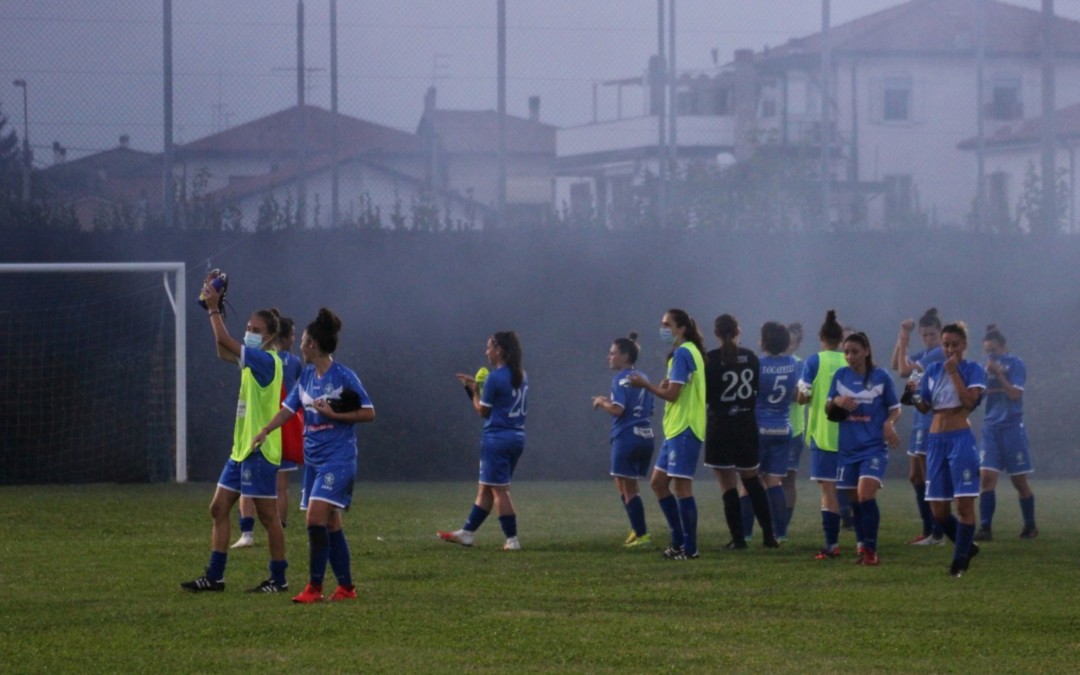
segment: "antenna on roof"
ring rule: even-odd
[[[449,79],[450,62],[452,55],[448,53],[433,53],[432,70],[432,86],[435,86],[436,82],[441,79]]]

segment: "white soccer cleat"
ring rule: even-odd
[[[437,536],[444,541],[448,543],[454,543],[469,547],[473,546],[473,541],[474,533],[463,529],[452,531],[438,531]]]
[[[254,546],[253,533],[247,532],[243,532],[236,542],[231,545],[231,549],[249,548]]]
[[[521,546],[518,537],[514,536],[507,539],[502,549],[502,550],[507,551],[521,551]]]

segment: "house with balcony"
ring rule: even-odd
[[[700,77],[680,73],[676,87],[677,162],[719,160],[722,165],[766,149],[820,157],[828,146],[831,184],[828,220],[833,227],[883,229],[923,226],[965,226],[977,191],[977,172],[971,154],[956,145],[977,133],[981,115],[988,136],[1041,110],[1042,13],[995,0],[910,0],[830,29],[829,129],[823,129],[822,77],[823,37],[820,32],[755,52],[737,51],[734,61]],[[658,169],[659,108],[664,80],[648,71],[640,79],[643,107],[637,116],[560,129],[558,137],[559,202],[596,214],[608,227],[618,227],[618,205],[628,188]],[[1080,22],[1057,17],[1053,22],[1054,65],[1058,105],[1080,102]],[[983,25],[983,99],[978,99],[979,25]],[[711,101],[706,106],[688,104],[694,101]]]

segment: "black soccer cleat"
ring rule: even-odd
[[[191,581],[181,583],[180,586],[183,590],[196,593],[203,592],[219,592],[225,590],[225,584],[224,580],[211,580],[205,574]]]
[[[1039,532],[1037,528],[1033,526],[1029,527],[1025,526],[1019,536],[1022,539],[1034,539],[1038,536]]]
[[[283,584],[279,584],[271,578],[268,578],[255,587],[248,590],[249,593],[271,593],[284,592],[288,590],[288,586],[287,582]]]
[[[680,546],[668,546],[662,553],[662,558],[670,560],[676,560],[680,558],[683,554],[683,548]]]
[[[723,546],[728,550],[743,550],[748,548],[748,545],[745,539],[733,539]]]
[[[991,527],[983,526],[978,529],[973,538],[973,540],[977,542],[982,541],[992,541],[993,537]]]

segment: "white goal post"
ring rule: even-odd
[[[63,273],[126,272],[162,272],[165,289],[175,320],[175,446],[175,480],[179,483],[185,483],[188,477],[187,464],[187,424],[186,327],[185,262],[136,262],[132,263],[0,263],[0,273]],[[169,275],[174,274],[174,287],[170,288]]]

